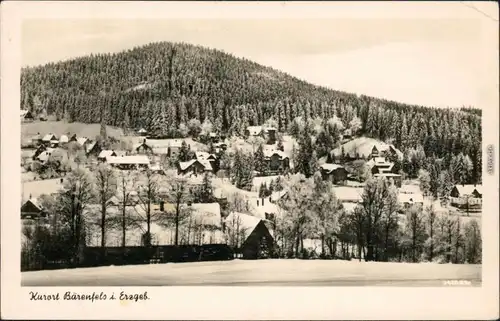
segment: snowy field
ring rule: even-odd
[[[174,263],[130,266],[116,266],[28,272],[22,272],[22,286],[186,286],[190,285],[229,286],[257,285],[262,286],[374,286],[444,286],[448,282],[477,286],[481,286],[481,265],[463,265],[422,263],[418,264],[346,261],[334,260],[320,260],[271,259],[250,261],[238,260],[214,262]]]

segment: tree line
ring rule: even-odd
[[[421,262],[425,261],[476,264],[481,262],[481,236],[479,224],[474,218],[465,223],[460,216],[440,213],[431,205],[425,207],[417,205],[405,207],[398,203],[396,188],[385,180],[372,178],[367,181],[361,197],[362,202],[355,205],[353,210],[348,210],[336,196],[332,183],[322,180],[321,174],[317,173],[308,179],[302,174],[292,175],[286,182],[288,194],[278,203],[281,209],[275,219],[275,236],[278,247],[277,252],[280,257],[296,257],[307,258],[314,254],[326,258],[362,259],[369,261]],[[313,253],[303,244],[306,239],[320,240],[319,248]]]
[[[389,142],[408,154],[415,150],[424,152],[426,156],[438,159],[462,153],[470,158],[473,168],[473,180],[478,182],[481,171],[481,111],[470,107],[459,109],[441,109],[403,104],[367,96],[359,96],[312,85],[284,73],[220,51],[182,43],[161,42],[134,48],[120,53],[92,55],[71,60],[34,67],[24,68],[21,73],[21,106],[36,113],[46,113],[58,119],[95,123],[105,120],[106,124],[126,128],[145,128],[155,135],[165,137],[182,137],[209,119],[213,130],[228,135],[243,135],[247,125],[259,125],[272,118],[280,132],[295,133],[297,117],[317,127],[327,127],[326,120],[335,119],[337,129],[330,121],[329,128],[318,139],[325,146],[335,145],[339,132],[343,128],[353,128],[358,135],[365,135]]]

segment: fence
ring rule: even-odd
[[[49,261],[34,251],[23,251],[21,254],[21,271],[27,271],[68,268],[73,267],[92,267],[112,265],[131,265],[176,262],[219,261],[234,259],[234,254],[230,247],[225,244],[205,244],[203,245],[160,246],[145,247],[141,246],[115,247],[87,247],[83,249],[82,258],[79,264],[70,264],[68,260],[62,259]]]

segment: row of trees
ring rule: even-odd
[[[350,128],[354,134],[365,135],[394,143],[396,147],[404,151],[411,148],[422,149],[427,157],[443,158],[448,155],[456,155],[461,152],[470,157],[473,167],[473,180],[478,181],[481,171],[481,114],[475,109],[438,109],[408,105],[376,98],[345,93],[311,85],[280,72],[219,51],[186,44],[156,43],[115,54],[99,54],[43,66],[24,68],[21,74],[21,106],[34,112],[46,111],[60,119],[96,123],[104,119],[110,125],[132,128],[144,127],[156,135],[169,137],[191,135],[195,136],[204,131],[212,130],[230,135],[243,135],[247,126],[261,124],[270,118],[275,119],[278,131],[296,133],[298,123],[294,120],[299,117],[314,129],[323,128],[323,134],[318,132],[318,144],[324,147],[317,149],[318,158],[337,141],[339,131]]]
[[[362,203],[357,204],[352,211],[344,209],[343,204],[336,198],[332,183],[323,181],[318,173],[309,179],[300,174],[292,176],[288,182],[288,193],[286,199],[280,201],[281,212],[276,219],[276,236],[280,255],[300,257],[308,254],[303,244],[305,239],[321,240],[320,255],[324,257],[363,258],[368,261],[407,261],[411,262],[432,261],[459,263],[481,263],[481,241],[480,226],[476,220],[469,220],[465,225],[460,217],[436,212],[432,206],[427,207],[413,206],[402,209],[398,202],[396,188],[384,180],[370,179],[365,186],[362,196]]]
[[[186,231],[179,231],[185,222],[191,218],[191,210],[184,205],[193,202],[212,202],[211,182],[207,175],[199,189],[192,189],[186,180],[171,176],[163,176],[149,170],[134,172],[116,170],[103,163],[92,169],[81,167],[74,168],[65,178],[62,190],[55,195],[45,195],[41,197],[41,204],[48,215],[46,226],[40,220],[35,229],[28,227],[23,231],[28,240],[26,251],[37,252],[47,260],[64,260],[76,265],[81,258],[82,250],[91,237],[97,237],[100,241],[100,246],[104,248],[110,240],[106,233],[113,230],[119,230],[121,235],[121,246],[127,246],[127,235],[131,229],[140,229],[142,233],[142,245],[149,247],[154,243],[154,236],[151,232],[152,223],[175,228],[175,245],[181,244],[181,241],[187,241],[194,236],[194,231],[200,229],[195,220],[189,225],[190,230],[186,236]],[[173,205],[160,212],[153,207],[163,201]],[[55,239],[64,241],[54,243]]]

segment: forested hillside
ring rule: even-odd
[[[418,106],[412,106],[391,101],[345,93],[312,85],[281,72],[216,50],[185,44],[163,42],[151,44],[115,54],[99,54],[22,70],[21,79],[21,107],[37,113],[45,112],[61,120],[97,123],[103,119],[109,125],[131,128],[144,127],[151,131],[159,131],[166,136],[173,136],[193,118],[203,121],[208,118],[219,131],[230,134],[242,134],[246,126],[260,124],[272,117],[276,121],[280,131],[288,130],[294,119],[300,116],[303,120],[339,118],[346,128],[356,116],[361,120],[359,133],[386,141],[391,141],[402,150],[423,150],[427,157],[443,158],[462,153],[470,158],[473,166],[473,182],[480,180],[481,166],[481,112],[476,109],[440,109]]]

